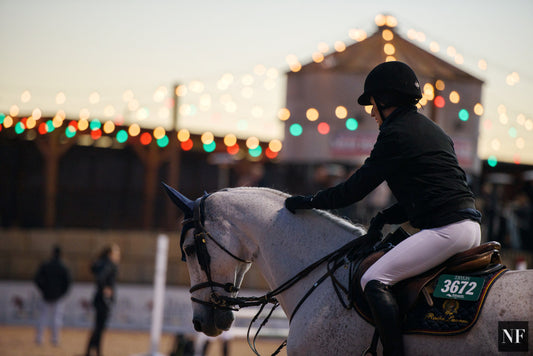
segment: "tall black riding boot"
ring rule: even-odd
[[[400,356],[404,355],[404,351],[403,338],[401,328],[401,321],[399,309],[396,299],[392,293],[389,286],[382,283],[376,280],[371,280],[365,285],[364,294],[372,313],[376,327],[377,327],[384,351],[384,355],[389,356]]]

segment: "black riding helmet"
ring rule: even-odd
[[[404,104],[416,104],[422,96],[420,85],[415,73],[406,63],[396,61],[382,63],[375,67],[368,75],[365,81],[363,94],[358,99],[359,105],[371,105],[370,98],[373,97],[377,100],[380,98],[385,107],[390,106],[398,106]]]

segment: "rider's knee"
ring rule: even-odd
[[[360,281],[362,290],[364,291],[367,284],[369,282],[372,280],[376,279],[376,278],[368,273],[366,273],[362,276]]]

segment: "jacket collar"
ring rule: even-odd
[[[395,120],[399,117],[408,112],[412,111],[416,112],[417,111],[417,107],[413,105],[406,105],[397,108],[388,116],[383,120],[383,124],[381,125],[379,129],[380,131],[385,127],[391,122]]]

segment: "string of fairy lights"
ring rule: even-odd
[[[230,73],[224,73],[215,81],[215,88],[210,88],[207,81],[192,80],[173,89],[160,85],[152,95],[153,102],[158,105],[155,112],[145,107],[130,89],[122,93],[122,102],[127,108],[126,114],[119,114],[118,105],[108,104],[103,109],[103,119],[95,118],[87,107],[81,108],[76,119],[68,119],[64,110],[59,109],[51,119],[45,120],[41,108],[34,108],[30,115],[22,115],[21,106],[31,105],[32,93],[25,89],[20,96],[20,104],[12,104],[8,112],[0,114],[0,132],[11,129],[17,134],[25,134],[29,140],[56,130],[63,130],[66,138],[78,137],[78,144],[109,147],[115,144],[125,144],[130,140],[137,140],[143,145],[149,145],[154,140],[161,149],[169,145],[169,131],[160,125],[152,129],[140,126],[149,118],[168,120],[174,107],[174,95],[179,98],[178,110],[181,128],[177,132],[177,139],[182,150],[191,151],[197,143],[192,140],[192,135],[199,135],[202,149],[206,152],[223,151],[240,158],[245,157],[254,160],[263,158],[275,159],[283,148],[283,143],[280,137],[261,141],[257,136],[242,137],[248,126],[248,118],[236,115],[240,108],[239,100],[249,104],[259,90],[270,91],[279,89],[282,78],[279,69],[256,65],[252,72],[240,76]],[[507,127],[508,136],[513,139],[517,152],[512,160],[516,163],[521,163],[521,152],[527,152],[529,140],[523,134],[533,131],[533,119],[524,113],[513,113],[507,106],[500,104],[497,109],[497,122],[492,119],[493,113],[487,115],[484,106],[478,102],[472,107],[465,107],[458,110],[458,120],[467,121],[476,116],[481,119],[480,126],[486,133],[496,129],[497,124]],[[267,105],[253,104],[247,114],[251,119],[260,120],[270,123],[274,120],[289,126],[288,133],[293,136],[300,136],[304,129],[299,123],[291,123],[291,113],[286,107],[267,109]],[[441,93],[447,85],[444,81],[438,79],[435,83],[423,83],[423,97],[418,104],[420,108],[431,102],[437,109],[449,104],[461,104],[461,92],[452,89],[445,98]],[[444,46],[433,40],[429,40],[424,32],[409,28],[406,34],[409,40],[420,45],[425,45],[430,53],[442,56],[459,66],[464,64],[465,56],[452,46]],[[385,41],[383,51],[386,61],[395,61],[394,28],[399,24],[395,16],[376,15],[375,24],[381,28],[381,35]],[[321,113],[312,106],[305,110],[307,120],[314,122],[324,117],[344,120],[346,130],[355,131],[358,127],[357,119],[348,117],[348,109],[341,104],[335,105],[334,116],[329,113]],[[322,63],[330,52],[343,53],[351,43],[338,40],[331,46],[324,42],[318,43],[316,51],[312,53],[311,60],[316,63]],[[210,123],[217,123],[228,132],[223,133],[200,129],[193,124],[202,124],[198,118],[200,113],[210,113]],[[493,166],[498,163],[498,153],[504,144],[499,138],[492,138],[489,145],[493,152],[488,158],[488,163]],[[347,32],[352,43],[363,42],[367,37],[366,31],[354,27]],[[288,54],[285,59],[290,71],[299,72],[303,65],[296,55]],[[510,71],[504,79],[508,86],[516,86],[522,81],[518,72]],[[327,120],[322,120],[315,127],[320,135],[329,135],[331,128]],[[67,94],[61,90],[55,96],[55,105],[64,105],[67,101]],[[101,103],[101,94],[95,90],[88,97],[89,105]],[[477,59],[477,68],[483,72],[489,71],[489,63],[484,59]],[[231,126],[226,119],[222,120],[219,111],[229,115],[235,114],[235,119],[231,119]],[[237,97],[227,92],[230,87],[239,91]],[[370,107],[365,107],[366,112],[370,113]]]

